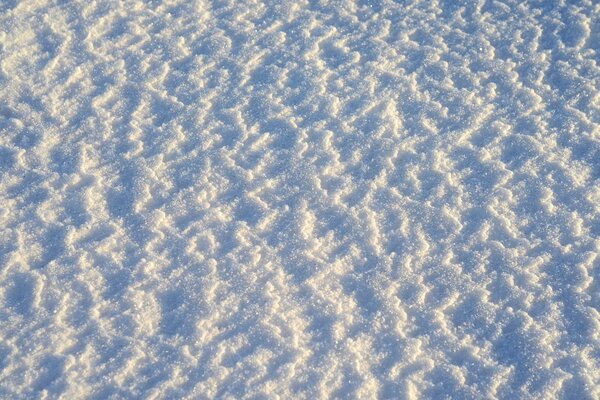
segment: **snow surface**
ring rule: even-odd
[[[357,398],[424,399],[533,398],[600,399],[600,2],[589,0],[370,1],[96,0],[1,0],[0,17],[0,399]]]

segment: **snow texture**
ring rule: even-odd
[[[597,1],[535,0],[292,0],[0,0],[0,398],[7,399],[285,399],[370,398],[393,399],[600,399],[600,5]]]

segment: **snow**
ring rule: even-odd
[[[2,0],[0,8],[0,398],[29,399],[323,398],[440,399],[496,398],[593,399],[600,397],[600,3],[590,0],[464,0],[355,0],[143,0],[118,1]]]

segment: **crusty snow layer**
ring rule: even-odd
[[[340,1],[138,0],[1,0],[0,17],[0,398],[128,399],[229,398],[366,398],[412,399],[543,398],[598,399],[600,391],[600,3],[593,0]]]

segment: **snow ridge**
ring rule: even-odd
[[[591,0],[473,1],[314,0],[287,1],[231,0],[107,1],[13,0],[0,2],[0,396],[4,398],[104,399],[109,398],[432,398],[555,398],[592,399],[600,397],[600,7]]]

